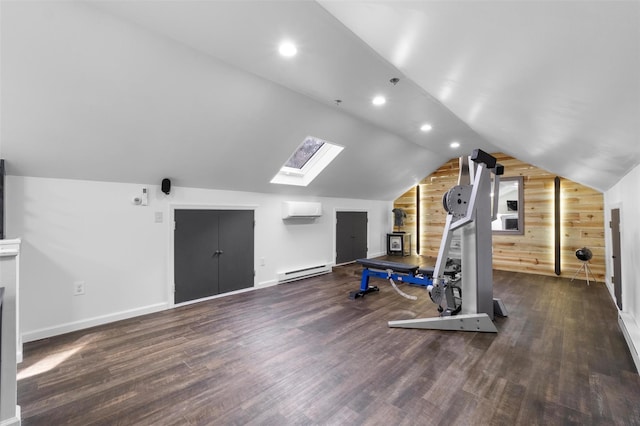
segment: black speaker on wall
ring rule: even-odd
[[[165,178],[162,180],[161,187],[162,192],[168,195],[170,193],[171,187],[171,183],[170,179],[166,178]]]

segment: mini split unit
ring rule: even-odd
[[[308,218],[314,218],[322,216],[322,207],[321,203],[317,202],[305,202],[291,201],[287,201],[282,203],[282,218],[285,219]]]

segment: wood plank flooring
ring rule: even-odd
[[[496,319],[498,334],[392,329],[387,327],[388,320],[438,315],[424,288],[402,286],[403,291],[419,296],[416,302],[400,297],[384,280],[376,280],[382,291],[349,301],[348,292],[359,288],[359,277],[346,271],[230,296],[26,344],[23,361],[19,366],[18,398],[24,425],[504,425],[640,425],[640,380],[617,323],[616,310],[603,283],[588,286],[582,281],[495,271],[494,295],[503,299],[510,317]]]

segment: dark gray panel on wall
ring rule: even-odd
[[[254,282],[254,210],[175,210],[176,226],[174,236],[175,303],[194,300],[253,286]]]
[[[336,264],[347,263],[355,260],[359,258],[367,258],[367,212],[336,212]]]

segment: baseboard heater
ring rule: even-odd
[[[320,265],[279,273],[277,274],[278,282],[281,283],[288,282],[301,279],[323,274],[329,273],[332,269],[330,265]]]

